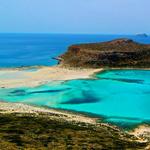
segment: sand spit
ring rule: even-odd
[[[56,66],[52,67],[38,67],[33,70],[33,69],[28,68],[4,69],[0,69],[0,84],[1,88],[10,88],[21,87],[25,86],[30,87],[38,86],[38,85],[53,81],[58,81],[76,79],[83,79],[90,78],[95,72],[99,72],[103,70],[104,69],[80,69],[70,68],[66,68],[59,66]]]
[[[81,122],[93,124],[96,124],[96,118],[91,118],[83,115],[77,114],[62,110],[51,109],[40,107],[33,106],[25,104],[20,103],[16,103],[2,102],[1,100],[0,105],[0,113],[18,113],[36,115],[42,114],[42,113],[46,115],[54,118],[55,119],[63,119],[69,121]]]

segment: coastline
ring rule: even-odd
[[[98,69],[94,69],[88,68],[90,69],[71,68],[66,68],[59,65],[58,66],[48,67],[47,66],[41,67],[36,67],[36,69],[30,71],[30,67],[28,68],[25,67],[21,68],[4,68],[6,69],[1,68],[0,71],[0,82],[1,88],[7,88],[24,87],[22,86],[28,87],[32,87],[36,86],[50,82],[57,81],[61,81],[77,79],[86,79],[91,78],[93,74],[99,72],[103,71],[103,69],[102,68]]]
[[[25,114],[38,115],[42,113],[46,114],[50,116],[52,116],[56,119],[60,119],[60,118],[65,120],[73,122],[73,121],[78,122],[82,122],[92,124],[96,124],[96,122],[97,118],[85,116],[85,115],[77,113],[78,114],[69,111],[56,109],[51,108],[47,108],[38,106],[34,106],[26,104],[20,103],[15,103],[0,101],[0,114],[5,114],[18,113]]]
[[[97,123],[93,119],[80,115],[75,115],[69,112],[58,111],[50,109],[36,107],[22,104],[14,103],[10,103],[0,102],[0,117],[1,121],[0,136],[0,145],[2,149],[6,149],[6,147],[10,149],[22,149],[22,147],[30,148],[35,149],[52,149],[55,147],[59,149],[67,149],[69,143],[73,143],[72,146],[80,150],[81,145],[86,145],[90,150],[92,146],[97,149],[100,147],[107,149],[144,149],[148,147],[149,143],[146,139],[135,136],[128,133],[114,126],[107,124],[101,123]]]
[[[87,115],[87,116],[83,114],[72,112],[65,110],[61,110],[57,109],[34,106],[26,104],[18,103],[13,103],[0,101],[0,116],[6,115],[21,116],[29,116],[39,118],[46,118],[46,120],[51,119],[57,121],[64,122],[64,121],[78,126],[82,126],[83,124],[88,128],[91,126],[96,129],[97,128],[103,128],[108,130],[112,130],[113,132],[117,132],[121,135],[132,136],[132,140],[137,142],[140,143],[146,144],[147,143],[149,147],[150,136],[149,138],[150,128],[150,126],[146,125],[141,125],[136,128],[133,130],[126,131],[116,126],[106,123],[96,121],[100,118],[92,117]]]
[[[88,79],[93,78],[94,80],[94,75],[99,72],[107,71],[108,69],[117,70],[123,69],[126,70],[134,69],[139,70],[150,70],[150,68],[107,68],[93,69],[89,68],[84,69],[80,68],[66,68],[59,65],[57,66],[50,67],[44,66],[28,67],[12,68],[1,68],[0,71],[0,82],[1,88],[9,88],[24,87],[22,86],[28,87],[32,87],[44,84],[50,82],[59,82],[68,80],[79,79]],[[82,123],[98,126],[108,127],[118,131],[121,132],[118,126],[115,126],[107,123],[97,122],[98,118],[82,114],[83,113],[78,113],[72,112],[65,110],[61,110],[57,109],[34,106],[29,105],[20,103],[11,103],[0,101],[0,114],[27,114],[31,116],[35,116],[37,117],[42,114],[46,117],[50,117],[56,120],[63,120],[71,122]],[[149,142],[150,140],[149,134],[150,132],[150,126],[146,125],[140,125],[131,131],[122,131],[137,138],[139,142]]]
[[[31,66],[27,67],[9,68],[0,68],[0,88],[8,88],[27,87],[33,87],[37,86],[51,82],[59,82],[68,80],[83,79],[90,79],[90,78],[94,79],[95,77],[94,75],[97,73],[104,72],[108,70],[132,70],[130,69],[139,70],[150,70],[150,68],[106,68],[84,68],[64,67],[61,65],[57,65],[55,66]]]

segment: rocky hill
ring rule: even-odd
[[[150,67],[150,45],[142,44],[132,41],[134,40],[126,39],[118,39],[112,41],[99,43],[83,44],[70,46],[67,52],[59,57],[59,63],[63,65],[63,66],[76,67],[90,67],[94,68],[103,67],[128,67],[143,68]]]

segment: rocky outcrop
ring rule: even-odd
[[[143,68],[150,67],[150,45],[142,44],[132,41],[134,40],[126,39],[118,39],[112,41],[99,43],[83,44],[70,46],[67,52],[59,57],[60,61],[60,62],[63,66],[76,67],[90,67],[94,68],[103,67],[130,67]]]

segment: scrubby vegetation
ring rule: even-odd
[[[113,149],[118,150],[129,149],[133,150],[140,149],[144,149],[148,143],[141,143],[136,141],[135,137],[132,136],[125,133],[120,130],[107,126],[97,125],[93,125],[82,123],[69,122],[61,119],[61,120],[52,119],[51,117],[43,114],[37,116],[29,114],[0,114],[0,150],[9,150],[28,149],[32,149],[32,150],[36,149],[48,150],[46,149],[53,150],[81,150],[79,149],[86,150],[86,149],[93,150],[100,150],[102,149],[109,150]]]
[[[128,67],[143,68],[150,67],[150,45],[142,44],[132,41],[134,40],[126,39],[118,39],[113,41],[98,43],[84,44],[74,45],[70,46],[67,52],[58,58],[60,58],[60,63],[65,66],[74,67],[84,67],[82,68],[88,67],[92,68],[107,67]]]

